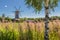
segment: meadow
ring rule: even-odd
[[[36,22],[30,22],[28,23],[24,21],[24,22],[15,23],[17,22],[12,23],[14,22],[2,23],[0,21],[0,40],[44,40],[44,32],[45,26],[44,28],[45,24],[44,26],[44,21]],[[49,34],[48,32],[49,36],[49,40],[60,40],[60,20],[52,20],[54,21],[49,21]]]

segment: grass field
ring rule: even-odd
[[[9,22],[7,23],[0,23],[0,40],[44,40],[44,26],[45,26],[43,21],[39,22],[35,23],[37,22],[32,22],[26,23],[28,22],[16,23]],[[60,20],[55,20],[53,21],[49,21],[49,40],[60,40]]]

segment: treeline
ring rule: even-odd
[[[44,18],[28,18],[24,17],[26,18],[19,18],[20,23],[21,22],[29,20],[36,21],[44,21],[46,19]],[[54,20],[59,19],[60,21],[60,17],[58,16],[53,16],[48,19],[50,20]],[[13,18],[5,17],[4,21],[5,20],[10,21],[14,21],[14,19]],[[0,21],[2,21],[2,19],[4,18],[0,17]]]
[[[44,21],[46,19],[44,18],[20,18],[20,21],[32,20],[33,21]],[[51,16],[53,17],[49,17],[49,21],[58,20],[56,19],[60,20],[60,16]]]

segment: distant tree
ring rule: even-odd
[[[2,17],[0,17],[0,21],[2,21]]]
[[[6,18],[5,16],[5,20],[11,21],[12,19],[7,16]]]

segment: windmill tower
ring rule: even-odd
[[[5,14],[2,14],[2,22],[6,21],[5,20]]]
[[[15,19],[19,19],[19,15],[20,11],[18,10],[16,10],[15,13]]]
[[[18,9],[15,7],[16,10],[14,11],[15,13],[15,18],[14,19],[15,21],[19,21],[19,15],[21,11],[20,12],[20,8]]]

